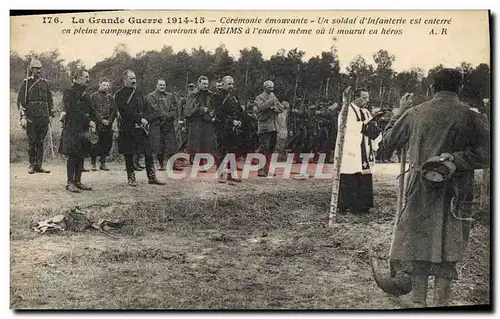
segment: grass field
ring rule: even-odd
[[[66,172],[62,160],[48,156],[46,167],[52,170],[51,174],[27,175],[25,133],[19,128],[16,107],[11,103],[11,183],[10,240],[11,308],[20,309],[300,309],[395,309],[407,307],[407,296],[399,298],[391,297],[379,290],[372,278],[367,251],[370,244],[383,253],[389,249],[396,200],[398,164],[376,165],[374,172],[375,207],[370,215],[338,215],[336,229],[327,228],[331,185],[325,180],[289,180],[252,178],[237,186],[219,184],[212,180],[166,180],[165,174],[159,171],[159,177],[168,183],[164,186],[148,186],[145,172],[138,172],[139,188],[127,187],[123,163],[111,163],[111,170],[85,173],[82,181],[93,186],[95,191],[72,195],[65,190]],[[454,305],[489,304],[489,259],[490,261],[489,212],[483,214],[474,225],[466,259],[459,265],[459,279],[453,287]],[[129,218],[132,222],[114,233],[115,238],[96,231],[41,235],[30,230],[30,224],[49,218],[75,205],[91,211],[91,218]],[[53,137],[57,146],[60,132],[58,120],[53,120]],[[56,95],[56,108],[62,96]],[[478,173],[477,186],[482,182]]]
[[[369,216],[339,215],[337,229],[327,228],[327,213],[330,196],[329,181],[313,180],[266,180],[251,178],[237,187],[206,180],[172,181],[163,187],[147,185],[145,173],[138,174],[139,186],[135,189],[127,187],[124,168],[113,163],[111,172],[85,172],[84,181],[95,187],[94,191],[71,195],[64,190],[65,171],[62,165],[50,165],[51,174],[28,175],[24,164],[12,164],[11,172],[11,307],[18,309],[142,309],[146,308],[193,309],[394,309],[406,307],[407,297],[390,297],[378,289],[371,276],[367,252],[369,243],[382,252],[389,249],[397,184],[395,178],[397,164],[379,165],[375,173],[375,208]],[[483,218],[473,229],[471,242],[466,259],[459,266],[460,280],[454,285],[453,296],[456,305],[489,304],[489,221]],[[95,231],[48,235],[41,235],[30,231],[30,224],[50,217],[73,205],[92,210],[92,217],[131,218],[132,222],[114,233],[117,238]]]

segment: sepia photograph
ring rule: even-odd
[[[492,310],[490,163],[491,159],[491,12],[487,10],[374,10],[217,11],[211,10],[23,11],[10,10],[10,220],[10,308],[14,310],[242,310]]]

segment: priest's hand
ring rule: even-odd
[[[145,126],[148,125],[148,121],[144,118],[141,118],[141,124]]]

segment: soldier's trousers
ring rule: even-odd
[[[153,155],[149,154],[145,154],[145,163],[148,179],[152,179],[156,176],[155,172]],[[127,154],[128,155],[124,155],[127,174],[130,178],[130,176],[135,176],[134,161],[134,155],[130,154],[131,155]]]
[[[33,120],[32,122],[28,122],[26,127],[26,131],[28,138],[29,150],[28,148],[29,162],[31,166],[40,167],[42,166],[44,149],[44,141],[48,131],[49,120]]]
[[[109,156],[113,141],[113,130],[98,130],[98,143],[93,146],[91,156],[92,164],[96,164],[97,157],[100,156],[100,160],[101,164],[105,163],[106,156]]]
[[[84,164],[84,157],[78,156],[68,156],[67,163],[67,183],[70,184],[81,183],[81,178],[83,170]]]
[[[259,140],[260,144],[259,149],[262,154],[266,157],[266,163],[264,169],[263,167],[263,171],[267,173],[269,170],[271,157],[276,147],[277,141],[277,132],[275,131],[273,132],[266,132],[259,134]]]

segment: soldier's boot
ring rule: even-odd
[[[139,157],[138,155],[134,155],[134,160],[133,164],[135,172],[136,171],[142,171],[142,168],[139,162]]]
[[[450,301],[451,289],[451,281],[445,278],[435,277],[434,290],[434,305],[437,307],[444,307],[449,306]]]
[[[135,171],[129,171],[131,172],[127,172],[128,181],[128,185],[134,187],[138,186],[137,185],[137,182],[135,176]]]
[[[221,183],[226,183],[226,180],[224,175],[226,174],[222,173],[220,174],[219,174],[218,178],[218,182]]]
[[[229,173],[227,177],[228,183],[230,185],[235,185],[235,183],[241,183],[242,181],[242,179],[234,177],[233,177],[231,173]]]
[[[36,163],[36,165],[34,167],[35,172],[38,173],[50,173],[50,170],[48,170],[42,167],[42,155],[38,154],[37,153]],[[38,153],[40,152],[36,152]]]
[[[106,165],[106,158],[107,157],[103,156],[101,157],[100,158],[100,169],[105,171],[109,171],[109,169]]]
[[[161,185],[165,185],[166,183],[161,181],[157,179],[155,172],[154,167],[147,167],[148,184]]]
[[[79,193],[81,192],[79,188],[76,187],[74,183],[68,183],[66,186],[66,190],[67,190],[74,193]]]
[[[97,159],[96,157],[92,157],[91,159],[91,163],[92,167],[91,170],[93,171],[97,171],[97,164],[96,166]]]
[[[77,188],[81,190],[90,191],[92,190],[92,187],[89,186],[82,183],[81,180],[81,173],[77,172],[76,172],[75,176],[75,180],[74,184],[76,187]]]
[[[36,159],[36,155],[35,146],[30,140],[29,151],[28,149],[29,163],[28,172],[29,174],[33,174],[35,173]]]
[[[411,279],[412,283],[412,287],[411,296],[412,307],[418,308],[422,308],[427,306],[426,300],[427,298],[428,281],[429,277],[427,276],[412,276]]]
[[[93,188],[80,182],[75,182],[75,184],[74,184],[78,189],[82,190],[91,191],[92,189]]]

